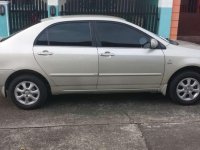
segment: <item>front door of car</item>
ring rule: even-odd
[[[162,49],[150,49],[150,42],[151,37],[140,31],[131,26],[124,24],[116,22],[105,22],[99,21],[94,23],[96,34],[97,41],[98,45],[99,63],[99,70],[98,89],[146,89],[157,88],[160,86],[164,71],[164,55]]]
[[[58,23],[49,27],[42,32],[39,36],[35,42],[34,47],[34,54],[36,59],[38,63],[41,67],[48,75],[54,82],[58,86],[63,86],[64,90],[79,90],[96,89],[97,82],[98,76],[98,59],[97,48],[93,45],[90,27],[90,23],[85,21],[85,22],[81,21],[81,22],[76,21],[74,22],[70,22]]]

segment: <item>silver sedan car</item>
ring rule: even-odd
[[[73,93],[104,92],[137,92],[141,91],[154,92],[160,92],[165,95],[169,95],[172,100],[181,104],[187,105],[197,103],[200,99],[200,50],[184,48],[171,41],[166,40],[138,26],[119,18],[106,16],[92,16],[71,16],[50,18],[43,20],[39,23],[16,34],[4,39],[0,43],[0,85],[3,96],[10,98],[17,106],[23,109],[33,109],[42,106],[47,99],[48,95],[54,94]]]

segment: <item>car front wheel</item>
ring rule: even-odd
[[[34,109],[39,107],[43,105],[47,98],[47,89],[43,81],[39,78],[35,76],[29,75],[23,75],[15,78],[11,83],[9,87],[8,92],[9,96],[14,103],[20,108],[25,109]]]
[[[189,71],[191,72],[184,72],[178,75],[171,81],[169,89],[169,93],[172,100],[181,104],[185,105],[189,105],[194,104],[200,101],[200,74],[199,74],[195,72]]]

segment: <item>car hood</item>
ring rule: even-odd
[[[185,57],[191,58],[189,57],[198,58],[196,57],[200,58],[200,45],[194,44],[193,43],[189,44],[183,44],[179,43],[181,44],[177,46],[178,45],[174,45],[170,44],[167,46],[167,48],[165,52],[170,56],[174,56]]]
[[[194,43],[182,41],[178,41],[179,45],[180,43],[180,47],[182,47],[192,49],[200,50],[200,45]]]

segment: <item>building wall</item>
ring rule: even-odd
[[[172,16],[171,26],[171,30],[170,37],[172,40],[177,40],[178,30],[179,22],[180,10],[181,0],[173,0]]]
[[[157,33],[161,36],[166,37],[164,38],[169,38],[170,36],[171,19],[172,9],[172,4],[173,0],[139,0],[137,1],[135,1],[145,5],[146,3],[147,2],[152,4],[158,6],[159,16],[160,20],[158,24],[158,28]],[[44,0],[42,1],[47,1],[48,5],[48,15],[50,18],[50,8],[53,8],[50,6],[55,6],[56,8],[56,15],[59,15],[60,6],[67,0]],[[8,36],[9,34],[9,26],[4,25],[6,29],[1,30],[3,29],[1,28],[0,31],[0,36]],[[8,19],[9,13],[9,11],[7,17],[1,17],[0,15],[0,24],[1,22],[5,23],[7,21],[9,24],[9,17]],[[16,1],[18,0],[10,0],[11,3]],[[1,33],[1,31],[5,31],[7,33]],[[125,0],[128,1],[132,1],[134,2],[134,0]],[[27,0],[19,0],[22,1],[29,1]],[[122,1],[120,0],[114,0],[117,1]],[[2,1],[0,0],[0,5]],[[178,1],[176,0],[174,0],[174,1]],[[8,7],[8,5],[5,6]],[[152,21],[151,18],[150,21]],[[2,25],[0,26],[2,27]]]
[[[199,43],[200,45],[200,0],[181,0],[180,15],[179,20],[178,35],[178,39],[180,40],[191,41],[189,42]]]

